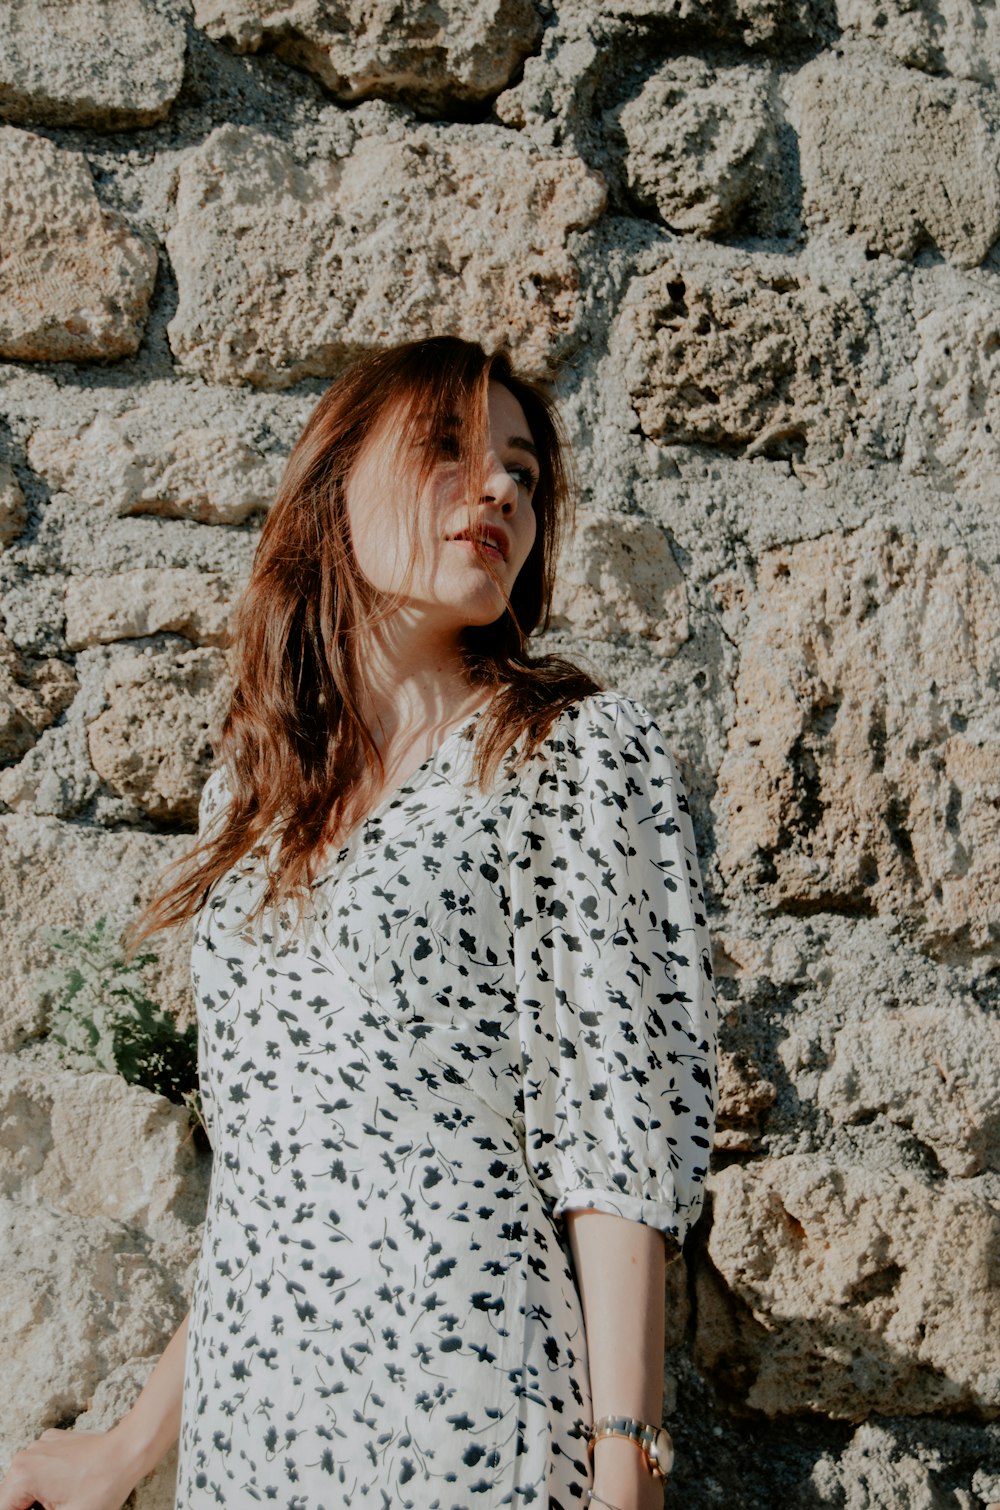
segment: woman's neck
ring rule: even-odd
[[[376,626],[362,641],[356,660],[361,682],[361,714],[382,751],[401,743],[440,735],[484,703],[484,689],[471,684],[456,636],[434,641],[416,626],[408,628],[397,624]]]

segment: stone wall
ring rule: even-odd
[[[44,976],[48,925],[127,919],[190,832],[224,694],[226,623],[291,440],[325,383],[354,353],[426,331],[508,341],[523,367],[555,378],[577,451],[581,502],[550,639],[661,716],[693,793],[713,907],[723,1024],[722,1122],[709,1210],[671,1284],[669,1419],[677,1440],[676,1505],[976,1510],[1000,1501],[1000,864],[1000,95],[1000,10],[965,0],[406,0],[402,6],[322,0],[7,0],[0,13],[0,359],[0,939],[7,968],[0,1003],[0,1198],[4,1204],[2,1426],[8,1452],[48,1424],[102,1425],[125,1406],[182,1312],[205,1177],[179,1110],[111,1076],[78,1076],[55,1065]],[[160,960],[159,999],[188,1013],[182,940]],[[170,1503],[169,1466],[139,1496],[145,1510]]]

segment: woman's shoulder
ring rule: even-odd
[[[199,801],[198,818],[198,830],[200,835],[204,835],[206,829],[231,800],[232,793],[225,765],[220,765],[215,768],[208,777],[202,789]]]
[[[601,689],[574,701],[563,708],[553,721],[541,745],[568,743],[578,753],[594,747],[611,746],[634,740],[644,735],[662,746],[663,738],[654,716],[646,706],[631,696],[613,689]]]
[[[524,765],[522,790],[539,794],[556,783],[603,781],[616,773],[624,780],[651,764],[674,772],[673,758],[654,716],[646,706],[626,693],[604,688],[572,701],[560,710]]]

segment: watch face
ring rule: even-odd
[[[659,1473],[666,1477],[672,1470],[674,1458],[674,1450],[671,1436],[665,1428],[661,1427],[653,1434],[652,1440],[647,1448],[647,1454],[651,1462]]]

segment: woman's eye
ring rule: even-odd
[[[533,493],[539,481],[538,475],[531,467],[517,464],[508,467],[508,471],[529,494]]]
[[[454,461],[460,459],[461,453],[461,445],[457,433],[451,432],[435,432],[431,431],[424,434],[417,443],[424,452],[438,458],[443,458]]]

